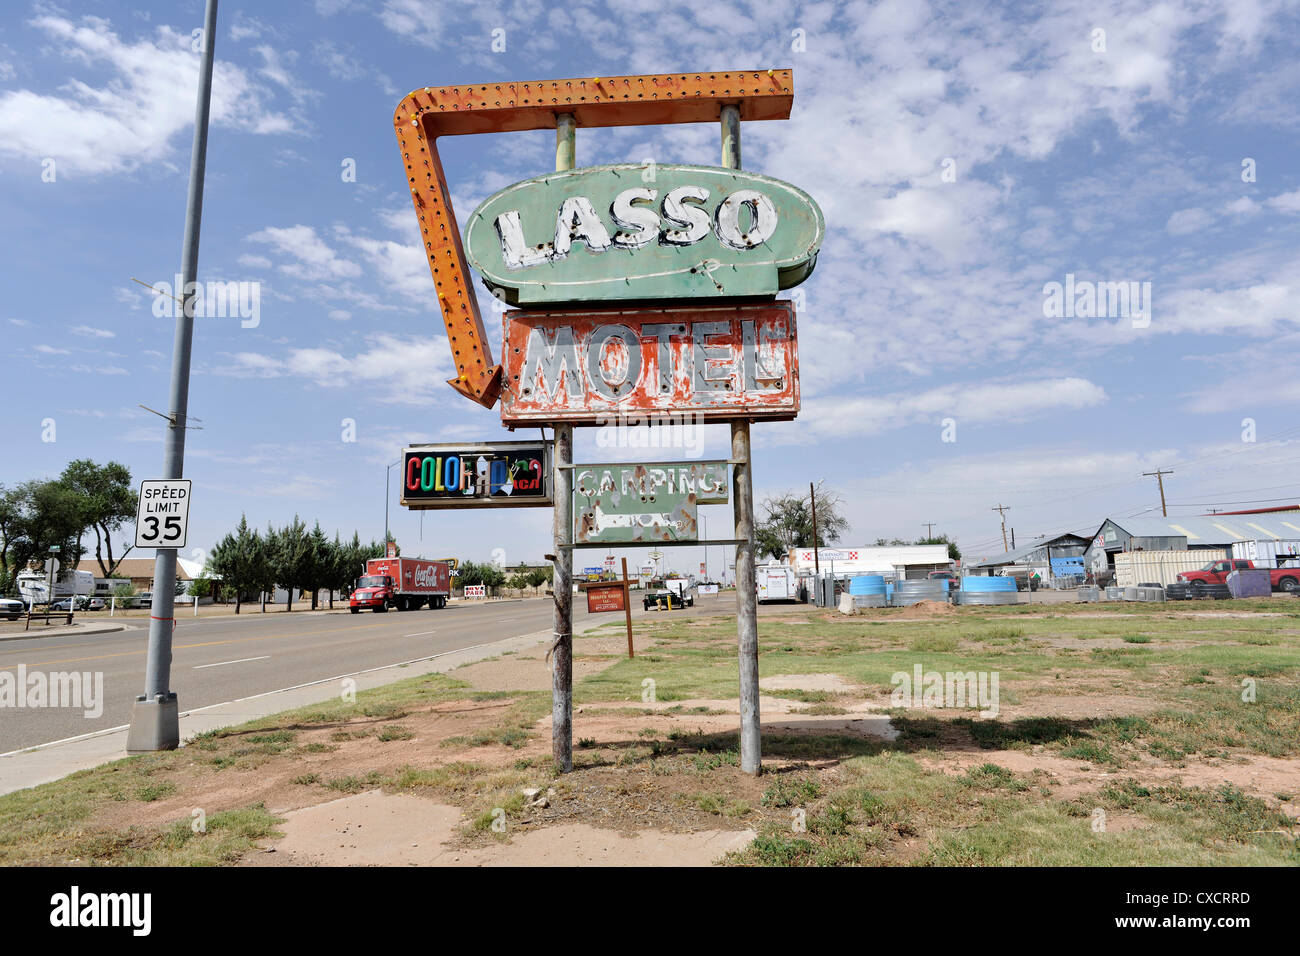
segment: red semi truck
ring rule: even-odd
[[[435,609],[444,607],[450,592],[450,568],[448,563],[420,558],[393,557],[369,559],[350,597],[350,612],[355,614],[366,608],[385,613],[390,607],[402,611],[417,609],[425,605]]]
[[[1204,590],[1207,585],[1226,583],[1228,574],[1235,570],[1247,570],[1256,569],[1254,562],[1250,560],[1234,558],[1212,562],[1199,570],[1180,573],[1177,577],[1178,582],[1189,584],[1193,593]],[[1292,592],[1300,591],[1300,564],[1295,565],[1260,569],[1269,571],[1271,589]],[[1277,561],[1283,561],[1285,557],[1279,556]]]

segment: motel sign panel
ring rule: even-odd
[[[615,311],[506,313],[503,386],[501,397],[503,422],[508,425],[548,422],[599,424],[620,413],[658,412],[690,414],[705,420],[729,419],[743,413],[749,419],[792,420],[799,410],[798,356],[793,305],[785,300],[747,305]]]

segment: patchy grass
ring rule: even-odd
[[[451,678],[429,675],[199,736],[174,753],[139,755],[0,799],[0,864],[207,865],[233,862],[273,834],[278,821],[248,795],[208,809],[206,833],[191,830],[192,792],[229,792],[244,772],[272,775],[318,802],[375,788],[436,798],[465,810],[465,841],[507,840],[519,828],[578,818],[622,829],[755,828],[759,838],[725,862],[750,865],[1297,865],[1296,826],[1280,808],[1296,801],[1295,787],[1265,794],[1231,787],[1186,787],[1167,771],[1300,755],[1300,618],[1282,601],[1224,601],[1190,607],[1122,605],[973,608],[942,618],[852,617],[809,609],[760,619],[760,676],[834,673],[872,700],[890,692],[896,671],[998,672],[1004,716],[982,720],[967,710],[892,710],[888,714],[899,735],[893,742],[820,726],[812,718],[865,713],[859,696],[798,688],[774,693],[802,704],[794,728],[764,733],[765,774],[757,779],[740,772],[738,734],[718,731],[719,701],[734,701],[737,683],[734,620],[669,616],[639,625],[654,645],[636,659],[619,658],[575,686],[575,706],[601,704],[576,718],[614,721],[621,729],[578,738],[574,773],[558,776],[536,728],[550,710],[550,692],[479,692]],[[454,718],[475,716],[452,734],[424,732],[423,713],[453,701]],[[1023,772],[1039,755],[1080,768],[1066,799],[1059,779],[1041,769]],[[520,791],[526,787],[555,788],[548,808],[528,807]],[[374,745],[408,740],[412,763],[394,768],[393,755],[407,750]],[[1095,832],[1092,813],[1099,808],[1125,825]],[[642,702],[649,680],[659,702],[685,702],[662,708]],[[350,756],[347,765],[332,762],[336,750]]]

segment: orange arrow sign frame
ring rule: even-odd
[[[502,366],[495,364],[478,305],[436,142],[439,136],[532,130],[556,127],[558,113],[572,113],[579,128],[719,122],[722,105],[737,105],[744,121],[788,119],[794,98],[791,69],[565,79],[422,88],[405,96],[394,113],[395,129],[449,341],[458,375],[447,383],[472,400],[490,409],[496,402],[502,386]]]

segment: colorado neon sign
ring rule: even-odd
[[[408,446],[403,453],[401,505],[415,509],[449,508],[470,506],[499,507],[549,506],[552,502],[548,478],[551,470],[549,441],[486,443],[472,445],[432,444]]]

